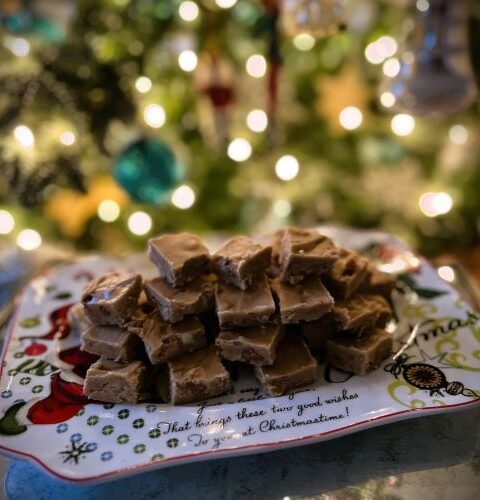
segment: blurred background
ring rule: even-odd
[[[480,128],[477,84],[480,73],[480,2],[472,0],[81,0],[0,0],[0,246],[30,251],[50,245],[84,251],[128,252],[142,249],[151,234],[187,229],[206,234],[214,232],[266,232],[287,224],[312,225],[328,222],[362,228],[379,227],[399,235],[428,256],[454,251],[475,251],[480,239]]]

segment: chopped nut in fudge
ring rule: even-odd
[[[158,313],[154,313],[147,318],[144,323],[143,330],[139,336],[143,341],[146,353],[150,361],[153,365],[164,363],[170,360],[199,349],[206,345],[206,339],[202,323],[196,317],[189,317],[177,323],[170,323],[166,322],[160,317]]]
[[[227,241],[212,257],[215,272],[226,282],[244,290],[250,286],[255,281],[257,277],[264,275],[270,264],[272,250],[271,246],[264,246],[256,243],[244,236],[238,236]]]
[[[248,289],[244,291],[226,283],[218,283],[216,293],[216,306],[220,327],[224,329],[235,327],[245,327],[268,323],[275,311],[275,305],[266,275],[264,273],[260,278],[251,285]]]
[[[117,325],[121,326],[126,323],[137,308],[140,294],[142,290],[142,277],[138,274],[124,274],[110,273],[102,276],[91,282],[84,290],[82,296],[81,301],[85,308],[85,312],[92,323],[98,325]]]
[[[220,357],[216,350],[215,346],[209,346],[205,348],[186,355],[179,359],[169,362],[168,366],[170,386],[170,396],[172,404],[186,404],[201,401],[211,397],[220,395],[227,391],[230,387],[230,378],[229,374],[223,365]]]
[[[210,263],[210,255],[208,250],[199,237],[190,233],[184,232],[176,234],[166,234],[149,240],[148,245],[148,255],[151,261],[157,266],[161,277],[164,277],[169,284],[175,287],[180,287],[187,283],[192,281],[201,275],[209,271]]]
[[[391,355],[393,348],[393,343],[392,336],[381,329],[373,328],[370,330],[366,331],[362,337],[345,335],[346,334],[339,333],[327,340],[326,347],[326,359],[331,365],[346,371],[359,375],[366,375],[381,365],[383,361]]]
[[[316,379],[317,371],[317,362],[312,356],[302,337],[297,335],[287,334],[280,342],[277,351],[276,360],[272,366],[259,366],[255,367],[255,374],[258,379],[265,387],[268,393],[273,396],[279,396],[285,394],[294,389],[311,383]]]
[[[146,391],[146,366],[140,361],[134,361],[130,363],[120,363],[106,359],[101,358],[88,369],[83,390],[84,394],[90,399],[97,401],[112,403],[122,403],[133,404],[143,400],[147,399],[148,395]]]
[[[272,324],[270,325],[259,325],[247,328],[242,328],[234,330],[224,330],[220,332],[215,341],[215,343],[220,350],[222,357],[230,361],[239,361],[255,365],[272,365],[275,360],[277,346],[284,334],[284,325]]]
[[[301,321],[313,321],[320,318],[332,310],[333,306],[333,299],[319,277],[310,277],[300,283],[295,285],[291,285],[282,281],[278,278],[271,281],[272,290],[276,298],[280,312],[280,319],[283,324],[299,323]]]
[[[196,280],[177,288],[172,287],[164,278],[156,278],[145,282],[145,291],[150,302],[156,306],[161,316],[165,321],[174,322],[181,321],[185,316],[199,314],[214,307],[214,294],[215,284],[200,277]]]

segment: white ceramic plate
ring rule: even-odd
[[[69,306],[77,301],[86,282],[96,275],[112,269],[138,267],[137,263],[120,263],[104,259],[88,259],[54,269],[47,275],[33,281],[22,296],[7,336],[0,380],[0,452],[35,461],[52,474],[62,479],[81,482],[99,482],[143,471],[191,461],[262,452],[321,441],[393,421],[468,407],[480,401],[480,327],[478,319],[450,286],[439,278],[431,266],[391,236],[380,233],[327,230],[338,242],[348,247],[363,250],[384,269],[401,273],[402,292],[395,292],[394,303],[398,321],[394,334],[399,346],[406,343],[415,324],[422,322],[420,331],[398,362],[387,360],[382,368],[365,377],[353,376],[320,363],[320,379],[313,385],[283,397],[273,398],[266,396],[248,371],[238,374],[232,393],[201,404],[176,407],[164,404],[118,405],[102,405],[89,403],[82,394],[83,375],[93,359],[79,350],[79,339],[71,333],[65,316]]]

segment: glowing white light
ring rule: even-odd
[[[246,66],[246,70],[249,75],[256,78],[261,78],[266,74],[267,68],[267,63],[265,57],[259,54],[254,54],[247,59]]]
[[[305,51],[311,50],[314,47],[315,43],[315,38],[311,35],[306,33],[303,33],[299,34],[293,38],[293,44],[298,50]]]
[[[428,0],[417,0],[416,3],[416,7],[419,11],[424,12],[428,10],[430,6]]]
[[[198,18],[199,13],[199,9],[196,3],[192,1],[185,1],[180,4],[178,12],[180,17],[185,21],[189,22],[193,21]]]
[[[455,281],[455,272],[453,268],[449,266],[445,265],[444,266],[440,266],[437,270],[438,275],[444,280],[448,282],[452,282]]]
[[[285,181],[289,181],[293,179],[298,175],[299,169],[299,162],[294,156],[290,155],[284,155],[277,160],[275,167],[275,173],[280,179]]]
[[[464,126],[457,124],[451,127],[449,131],[449,137],[450,139],[454,144],[461,145],[465,144],[468,138],[468,132],[467,130]]]
[[[415,127],[415,120],[411,115],[407,114],[397,114],[392,118],[391,123],[391,128],[394,133],[399,136],[406,136],[412,133]]]
[[[262,110],[258,109],[254,109],[248,113],[246,121],[247,125],[249,129],[255,132],[263,132],[267,128],[268,124],[268,118],[266,113]]]
[[[221,8],[226,9],[233,7],[237,2],[237,0],[215,0],[217,5]]]
[[[173,192],[171,197],[171,201],[173,205],[180,209],[187,209],[191,207],[194,203],[196,198],[195,194],[192,188],[186,185],[181,185]]]
[[[35,138],[33,133],[30,128],[24,125],[18,125],[14,130],[14,136],[18,143],[25,148],[32,148],[35,143]]]
[[[145,108],[144,113],[144,119],[147,124],[153,128],[159,128],[164,124],[166,120],[166,116],[163,107],[157,104],[150,104]]]
[[[20,57],[24,57],[28,55],[30,51],[30,43],[25,38],[16,37],[12,39],[7,43],[8,47],[14,55]]]
[[[62,144],[66,146],[70,146],[74,144],[76,140],[76,137],[74,133],[70,131],[65,131],[60,134],[60,135],[59,139]]]
[[[152,219],[149,214],[142,211],[138,211],[131,214],[128,220],[128,228],[133,234],[141,236],[147,234],[151,230],[152,226]]]
[[[32,229],[25,229],[20,232],[17,237],[16,241],[18,246],[24,250],[29,251],[34,250],[41,246],[42,242],[42,238],[38,232]]]
[[[273,207],[273,211],[276,216],[282,218],[288,217],[290,215],[292,208],[291,204],[289,201],[284,199],[281,199],[274,202]]]
[[[383,36],[375,41],[368,44],[365,50],[365,56],[368,61],[373,64],[380,64],[389,57],[393,56],[396,52],[398,48],[398,44],[392,37],[388,36]]]
[[[399,60],[396,58],[390,58],[386,60],[385,61],[382,68],[384,75],[391,78],[395,77],[400,71],[400,69],[401,69]]]
[[[246,139],[242,138],[236,138],[230,142],[227,152],[228,156],[235,161],[240,162],[247,160],[251,156],[252,152],[252,148],[250,144]]]
[[[453,200],[451,196],[447,193],[443,192],[429,192],[422,194],[419,200],[419,206],[422,212],[428,217],[435,217],[446,214],[452,209],[453,205]]]
[[[198,58],[195,52],[191,50],[184,50],[179,54],[178,59],[178,63],[180,67],[183,71],[190,72],[194,70],[197,66],[198,62]]]
[[[8,234],[13,230],[15,225],[15,221],[13,217],[8,211],[4,210],[0,210],[0,234]]]
[[[102,221],[107,222],[113,222],[119,218],[120,214],[120,208],[119,204],[115,201],[110,199],[106,199],[101,202],[98,207],[97,212],[98,216]]]
[[[339,121],[342,127],[348,130],[353,130],[359,127],[363,120],[363,115],[361,111],[357,107],[353,106],[348,106],[341,111],[339,115]]]
[[[395,105],[396,99],[393,93],[387,91],[382,93],[380,97],[380,101],[383,106],[387,108],[389,108]]]
[[[136,90],[140,93],[147,93],[151,90],[152,86],[152,82],[151,79],[145,76],[139,76],[135,82],[135,86]]]

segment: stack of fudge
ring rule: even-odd
[[[378,367],[392,353],[392,337],[384,328],[391,318],[390,295],[395,282],[358,253],[337,247],[329,238],[314,230],[286,228],[277,232],[272,241],[264,245],[241,235],[231,239],[212,255],[197,236],[189,233],[167,234],[149,240],[148,255],[158,270],[158,277],[144,281],[139,274],[108,274],[98,278],[85,288],[80,305],[72,307],[70,317],[72,326],[81,332],[82,349],[100,357],[88,370],[84,388],[85,395],[94,400],[116,403],[134,403],[148,399],[168,400],[175,404],[187,404],[223,394],[231,388],[230,368],[239,363],[250,365],[255,375],[270,395],[277,396],[313,382],[317,375],[317,358],[324,356],[332,366],[360,375],[366,374]]]

